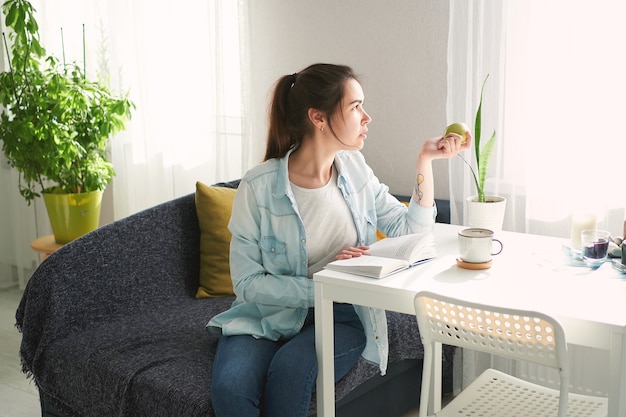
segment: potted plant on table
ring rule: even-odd
[[[3,152],[9,163],[19,174],[19,191],[29,204],[36,198],[43,195],[56,241],[63,244],[98,227],[102,193],[114,174],[114,169],[106,154],[106,146],[112,135],[124,129],[134,107],[126,94],[113,94],[103,81],[88,81],[84,70],[74,63],[68,64],[47,53],[41,43],[33,7],[27,0],[7,0],[1,5],[9,35],[3,34],[3,48],[8,58],[8,69],[0,73],[0,138]],[[74,217],[77,221],[74,230],[63,230],[65,226],[71,226]],[[60,208],[57,203],[68,204]],[[63,218],[54,219],[57,214]]]
[[[482,107],[483,93],[489,74],[484,79],[481,89],[479,104],[475,117],[474,132],[474,146],[476,170],[466,159],[459,155],[470,169],[473,177],[477,193],[477,195],[466,198],[466,205],[468,216],[468,222],[470,227],[479,227],[497,231],[501,231],[506,205],[506,200],[504,197],[485,194],[485,183],[490,162],[495,148],[496,138],[496,131],[494,130],[489,140],[481,148],[482,114]],[[446,128],[446,134],[450,131],[454,131],[463,130],[463,135],[467,129],[463,123],[456,123]]]

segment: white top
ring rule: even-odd
[[[311,189],[299,187],[291,183],[292,188],[305,228],[307,237],[308,273],[309,278],[334,259],[340,251],[357,243],[357,232],[349,209],[337,185],[337,174],[333,165],[331,180],[321,188]]]

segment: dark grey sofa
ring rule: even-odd
[[[205,331],[205,325],[212,316],[228,308],[234,298],[195,299],[198,284],[200,234],[193,193],[141,212],[103,227],[66,245],[42,262],[29,281],[16,314],[17,326],[23,337],[20,352],[24,372],[33,378],[40,392],[43,416],[87,417],[118,416],[139,417],[214,416],[211,406],[211,367],[217,340]],[[381,377],[376,367],[362,360],[336,386],[337,416],[399,416],[418,404],[423,353],[415,317],[389,312],[390,362],[388,375]],[[314,398],[311,404],[311,416],[316,412]]]

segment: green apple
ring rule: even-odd
[[[463,139],[461,143],[464,144],[467,140],[467,133],[469,129],[466,124],[461,122],[457,122],[452,124],[447,127],[444,133],[444,137],[450,133],[455,133],[460,135]]]

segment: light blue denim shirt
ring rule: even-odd
[[[230,269],[236,299],[230,309],[213,317],[206,327],[212,334],[219,334],[219,327],[224,335],[250,334],[256,337],[274,340],[289,339],[300,331],[310,307],[314,306],[314,282],[307,277],[308,260],[306,246],[307,235],[290,185],[287,166],[289,158],[289,154],[280,159],[271,159],[248,171],[243,177],[236,194],[229,226],[232,237],[230,248]],[[358,237],[357,245],[368,245],[376,241],[377,228],[389,236],[431,231],[436,213],[435,207],[424,208],[411,200],[408,208],[387,192],[389,187],[379,182],[359,151],[344,151],[337,154],[334,162],[338,173],[338,185],[352,214]],[[383,375],[386,371],[388,351],[387,324],[384,310],[354,306],[364,326],[367,342],[362,357],[380,366]]]

